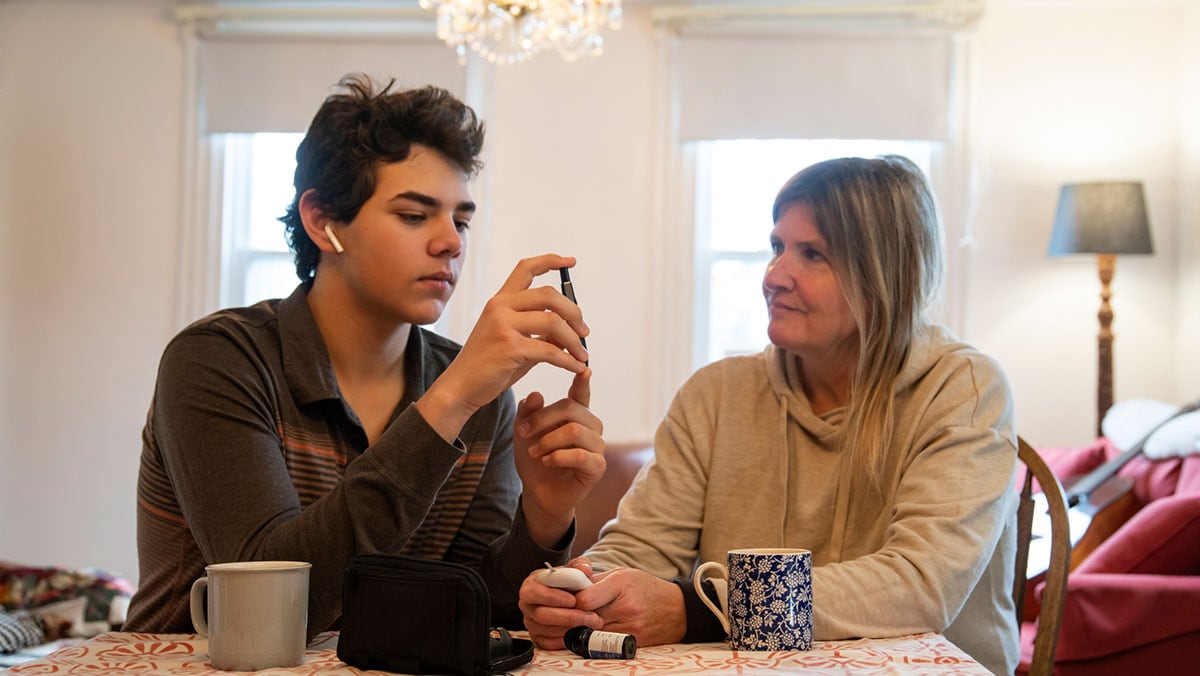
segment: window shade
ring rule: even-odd
[[[371,39],[353,38],[271,37],[236,35],[213,35],[200,42],[202,115],[200,131],[210,133],[245,132],[304,132],[324,98],[336,91],[335,84],[346,73],[361,72],[384,84],[394,76],[398,89],[433,84],[446,88],[461,98],[465,90],[465,68],[459,64],[455,52],[433,37]]]
[[[686,35],[679,40],[676,56],[680,137],[682,141],[748,138],[859,138],[944,140],[948,134],[952,47],[949,35],[890,36],[835,35],[830,37],[810,37]]]

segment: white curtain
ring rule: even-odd
[[[796,35],[681,35],[675,57],[679,138],[683,141],[747,138],[857,138],[946,140],[951,110],[952,54],[951,38],[945,34],[886,34],[860,35],[836,32],[820,36]]]
[[[465,67],[459,64],[455,52],[432,36],[374,37],[269,36],[234,34],[204,35],[199,42],[200,131],[207,133],[270,132],[303,132],[323,100],[335,91],[336,82],[347,73],[362,72],[383,83],[395,77],[397,89],[433,84],[441,86],[462,98],[465,92]]]

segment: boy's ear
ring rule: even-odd
[[[309,189],[302,194],[298,203],[298,210],[306,233],[311,241],[323,252],[338,253],[337,249],[340,248],[330,241],[329,225],[333,222],[326,212],[318,205],[318,197],[315,189]]]

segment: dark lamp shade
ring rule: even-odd
[[[1048,252],[1050,256],[1070,254],[1152,254],[1153,250],[1142,182],[1101,182],[1064,185],[1061,190]]]

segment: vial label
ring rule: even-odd
[[[623,645],[628,635],[619,633],[594,630],[588,638],[587,651],[592,658],[603,659],[620,659],[624,658]]]

